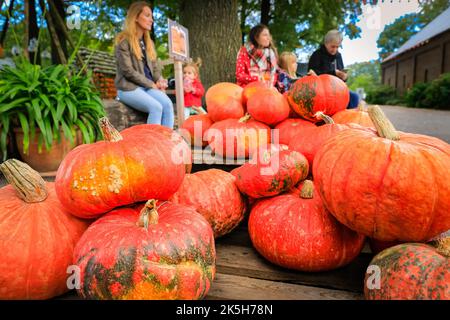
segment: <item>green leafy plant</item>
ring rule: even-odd
[[[61,141],[61,130],[66,138],[73,143],[77,128],[81,131],[84,143],[90,143],[101,137],[101,132],[97,122],[99,118],[105,115],[103,105],[98,93],[91,81],[91,73],[77,73],[70,67],[66,65],[54,65],[47,67],[32,64],[27,59],[18,59],[15,67],[6,66],[0,72],[0,124],[1,128],[0,141],[0,147],[5,160],[7,155],[6,146],[7,137],[12,127],[20,127],[24,133],[24,153],[28,152],[29,142],[37,136],[39,149],[41,152],[43,144],[49,150],[54,140]]]
[[[389,87],[391,86],[382,85],[381,86],[377,86],[368,91],[366,99],[367,103],[374,104],[379,104],[384,105],[388,104],[389,101],[397,101],[398,97],[395,88]]]
[[[446,73],[435,79],[431,82],[425,83],[416,83],[407,93],[405,97],[406,102],[408,107],[423,108],[432,108],[437,109],[450,110],[450,73]]]

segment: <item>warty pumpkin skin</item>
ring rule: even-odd
[[[236,178],[236,184],[241,192],[253,198],[259,198],[273,196],[289,190],[299,182],[307,177],[309,170],[308,163],[305,157],[299,152],[288,150],[287,146],[284,146],[277,151],[273,151],[270,149],[258,152],[252,160],[237,168],[231,172]]]
[[[414,243],[402,244],[386,249],[374,257],[370,264],[366,273],[364,291],[366,299],[371,300],[450,300],[450,237],[437,242],[434,247],[428,244]],[[379,275],[379,279],[375,278]]]
[[[57,172],[55,183],[56,191],[59,199],[64,207],[73,214],[82,218],[95,218],[112,209],[120,206],[134,203],[151,198],[166,200],[176,191],[181,184],[185,173],[185,165],[179,157],[173,158],[173,151],[178,146],[164,134],[153,130],[138,129],[126,132],[123,138],[105,119],[102,127],[106,141],[100,141],[93,144],[87,144],[79,146],[71,151],[62,162]]]
[[[152,300],[157,299],[201,299],[207,294],[215,275],[215,247],[212,229],[206,220],[192,208],[168,202],[159,204],[152,199],[143,207],[115,209],[94,222],[80,240],[75,249],[73,262],[80,267],[81,286],[78,292],[82,297],[90,299]]]
[[[339,133],[325,143],[314,158],[313,174],[321,196],[330,212],[342,223],[354,230],[375,239],[385,241],[424,241],[450,229],[450,145],[436,138],[415,134],[396,132],[379,107],[369,108],[373,122],[377,126],[379,133],[369,129],[363,130],[349,129]]]
[[[0,299],[49,299],[62,294],[69,290],[66,282],[69,275],[67,271],[72,262],[73,250],[78,240],[89,225],[89,221],[80,220],[73,216],[62,207],[56,195],[54,188],[54,183],[45,181],[29,166],[14,159],[10,159],[0,165],[0,169],[11,184],[0,189],[0,248],[1,255],[0,262]]]
[[[294,111],[303,118],[313,122],[319,122],[320,120],[315,116],[317,112],[322,112],[328,116],[332,116],[337,112],[346,109],[350,99],[349,91],[345,83],[340,79],[338,77],[326,74],[324,74],[317,76],[311,75],[300,78],[293,84],[287,94],[288,102]]]
[[[251,210],[248,224],[249,234],[254,247],[260,254],[273,263],[286,268],[311,272],[331,270],[348,264],[359,254],[364,244],[365,237],[347,228],[341,224],[325,209],[319,196],[313,189],[311,181],[306,180],[301,187],[301,191],[294,191],[288,194],[284,194],[271,198],[258,200]]]
[[[228,119],[238,119],[244,116],[245,110],[242,100],[242,96],[243,88],[234,83],[222,82],[210,87],[207,91],[205,97],[208,113],[212,121],[216,122]]]
[[[186,175],[182,184],[176,193],[170,199],[173,203],[177,203],[194,207],[196,211],[203,215],[213,228],[215,239],[232,231],[243,219],[246,209],[245,201],[243,197],[240,193],[235,183],[235,177],[230,173],[217,169],[210,169]]]

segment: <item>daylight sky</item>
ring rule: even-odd
[[[347,37],[345,37],[340,50],[342,54],[345,66],[353,63],[367,61],[378,58],[378,50],[376,42],[380,34],[383,30],[385,26],[395,21],[394,20],[402,15],[418,11],[419,7],[417,0],[393,0],[392,2],[389,0],[382,2],[380,0],[378,5],[373,7],[368,5],[363,6],[363,13],[357,25],[361,28],[361,37],[351,40]]]

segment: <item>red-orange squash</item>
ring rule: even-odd
[[[81,282],[78,292],[82,297],[90,299],[128,299],[137,300],[146,299],[150,300],[159,299],[201,299],[208,293],[215,274],[215,247],[212,229],[206,220],[192,208],[168,202],[160,203],[153,200],[147,202],[144,208],[121,208],[110,212],[99,219],[89,227],[76,246],[74,254],[74,262],[80,269]]]
[[[266,83],[262,81],[253,81],[255,82],[251,82],[248,84],[243,88],[242,97],[242,102],[244,106],[247,106],[247,102],[250,97],[258,92],[263,89],[267,89],[268,87],[267,83]],[[272,87],[273,90],[277,90],[276,89]]]
[[[188,141],[190,141],[191,146],[195,146],[199,147],[207,145],[207,141],[204,137],[205,132],[210,128],[213,123],[208,114],[199,114],[191,116],[182,124],[182,128],[181,133],[184,138]]]
[[[338,268],[351,262],[360,252],[363,246],[365,237],[347,228],[338,222],[324,207],[319,195],[313,190],[312,182],[307,180],[301,187],[301,192],[296,192],[281,195],[271,198],[259,200],[254,206],[250,214],[248,225],[250,237],[254,247],[264,257],[273,263],[286,268],[304,271],[323,271]]]
[[[258,90],[255,94],[251,95],[247,102],[247,112],[251,115],[253,119],[264,123],[268,125],[274,125],[288,118],[289,114],[289,105],[285,97],[280,93],[276,90],[269,88]]]
[[[352,229],[377,240],[390,241],[424,241],[450,229],[450,145],[441,140],[433,137],[408,133],[397,132],[378,106],[373,106],[368,108],[373,122],[378,129],[378,133],[374,130],[349,129],[339,133],[327,141],[317,153],[314,159],[313,174],[320,193],[329,211],[342,223]]]
[[[364,290],[366,299],[371,300],[450,300],[450,237],[436,242],[432,246],[427,244],[414,243],[402,244],[392,247],[383,251],[374,257],[369,266],[366,273]]]
[[[314,158],[317,152],[320,148],[328,139],[332,137],[337,133],[344,130],[348,129],[350,125],[339,124],[335,124],[331,118],[322,114],[321,117],[325,120],[325,124],[321,126],[316,126],[312,127],[302,128],[301,133],[296,136],[290,140],[289,146],[290,150],[298,151],[304,155],[307,158],[311,171],[313,167]]]
[[[252,119],[248,115],[239,119],[230,119],[224,120],[214,123],[206,133],[207,140],[212,151],[217,155],[229,158],[248,158],[251,153],[262,145],[270,144],[271,138],[271,132],[270,127],[262,123]]]
[[[284,148],[275,152],[268,149],[261,154],[261,152],[249,162],[236,169],[231,172],[236,178],[236,184],[241,192],[253,198],[259,198],[273,196],[277,195],[294,187],[297,183],[306,178],[309,171],[308,163],[305,157],[298,152],[288,150],[286,146]]]
[[[0,250],[1,254],[0,263],[0,299],[49,299],[69,291],[67,280],[70,275],[68,268],[72,263],[73,249],[79,239],[88,226],[88,221],[82,221],[73,216],[62,207],[56,195],[53,183],[44,181],[37,172],[33,170],[27,165],[16,160],[12,159],[1,164],[0,169],[11,184],[0,189]]]
[[[170,200],[175,203],[192,206],[201,214],[205,217],[212,227],[216,238],[224,235],[232,231],[243,219],[246,208],[244,199],[235,184],[235,177],[230,173],[217,169],[208,169],[210,170],[201,171],[191,174],[186,175],[182,184],[176,193],[172,196]]]
[[[315,128],[316,126],[311,122],[306,120],[300,119],[286,119],[280,123],[276,126],[274,132],[278,131],[278,136],[280,144],[290,145],[291,140],[297,140],[303,133],[304,129],[309,128]],[[272,135],[274,144],[276,142],[274,133]]]
[[[208,113],[212,121],[217,122],[223,120],[232,118],[234,119],[238,119],[244,116],[245,112],[242,100],[242,96],[243,88],[233,83],[223,82],[214,85],[207,90],[205,98]]]
[[[64,207],[74,215],[84,218],[95,218],[117,207],[142,201],[151,198],[166,200],[176,191],[183,181],[185,170],[183,158],[179,156],[177,145],[163,133],[139,127],[133,131],[129,130],[122,136],[109,123],[106,119],[101,119],[102,127],[105,140],[90,144],[81,145],[70,152],[63,160],[56,175],[55,186],[58,197]]]
[[[317,112],[321,112],[329,116],[333,115],[339,111],[346,109],[350,99],[349,90],[345,83],[340,79],[338,77],[326,74],[324,74],[317,76],[313,75],[302,77],[293,84],[287,94],[288,102],[295,112],[303,118],[313,122],[321,121],[315,116]]]

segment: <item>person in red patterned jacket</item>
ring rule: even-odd
[[[200,113],[207,113],[202,107],[202,98],[205,91],[203,86],[200,80],[199,68],[201,64],[201,60],[197,58],[197,62],[190,62],[184,65],[183,71],[184,89],[184,102],[185,106],[184,119],[187,119],[190,115]]]
[[[249,83],[260,80],[270,81],[273,86],[277,83],[278,56],[277,51],[273,43],[268,27],[262,24],[259,24],[252,28],[249,33],[248,43],[241,47],[237,57],[236,70],[236,76],[237,84],[243,87]]]

